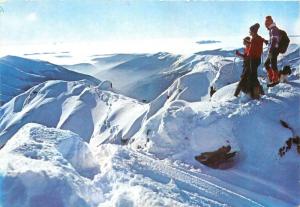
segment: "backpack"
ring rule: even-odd
[[[282,30],[279,29],[279,36],[280,34],[279,38],[280,36],[279,41],[279,46],[278,48],[280,53],[283,53],[281,54],[285,53],[289,45],[290,41],[290,40],[286,32]]]

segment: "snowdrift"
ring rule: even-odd
[[[0,163],[1,197],[0,206],[22,206],[26,207],[41,206],[49,207],[70,206],[79,207],[90,206],[94,206],[103,200],[102,190],[93,186],[91,180],[93,176],[99,173],[100,169],[90,150],[88,145],[77,135],[69,131],[47,128],[44,126],[36,124],[28,124],[18,131],[1,150],[0,155]]]
[[[236,84],[229,85],[216,92],[212,98],[212,102],[206,101],[191,103],[183,100],[173,101],[165,105],[157,113],[144,123],[141,129],[131,140],[131,146],[135,148],[155,155],[161,159],[170,158],[174,160],[180,160],[193,165],[198,165],[193,158],[203,152],[213,151],[221,147],[230,144],[234,151],[238,151],[238,158],[232,170],[240,173],[251,174],[262,180],[278,184],[292,195],[299,196],[300,189],[297,181],[299,174],[299,155],[294,147],[285,157],[280,158],[278,154],[279,147],[282,147],[287,139],[294,136],[291,131],[281,126],[280,120],[286,120],[294,130],[294,134],[300,134],[300,111],[299,107],[300,103],[300,80],[295,80],[288,84],[279,84],[276,88],[272,88],[260,101],[254,101],[248,100],[243,97],[236,99],[232,97]]]
[[[206,175],[199,170],[180,162],[174,163],[170,160],[158,160],[154,157],[134,151],[126,147],[119,145],[103,144],[93,150],[77,135],[69,131],[50,128],[37,124],[30,123],[21,128],[17,134],[12,137],[0,152],[0,164],[2,197],[1,206],[54,206],[58,207],[71,206],[89,206],[93,207],[100,206],[222,206],[263,206],[267,204],[278,204],[282,206],[289,206],[289,204],[274,198],[242,189],[236,186]]]

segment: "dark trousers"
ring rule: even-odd
[[[243,65],[243,69],[241,77],[241,80],[240,80],[236,89],[234,95],[237,96],[239,95],[240,91],[244,91],[242,92],[247,93],[248,89],[247,91],[248,80],[250,76],[251,72],[250,67],[250,61],[251,60],[247,59],[245,61],[244,59]]]
[[[242,91],[245,93],[249,93],[251,97],[255,97],[255,95],[254,94],[256,89],[258,86],[260,94],[264,95],[264,93],[263,89],[258,80],[258,76],[257,72],[258,68],[261,63],[261,59],[259,58],[255,59],[252,59],[244,61],[244,67],[240,82],[239,82],[234,94],[236,96],[238,96],[241,90]]]
[[[252,59],[254,58],[250,59],[250,80],[249,82],[251,90],[250,89],[251,93],[250,94],[252,93],[255,87],[259,87],[259,90],[260,94],[264,95],[264,92],[262,87],[259,82],[258,77],[258,68],[261,63],[261,59],[259,58]],[[277,63],[277,58],[276,61]]]
[[[250,76],[251,82],[256,83],[258,82],[258,73],[257,75],[258,68],[261,63],[261,59],[259,58],[255,59],[251,58],[250,61]]]
[[[276,71],[278,72],[277,62],[277,58],[279,54],[279,52],[276,48],[276,50],[274,50],[270,52],[269,53],[267,58],[264,64],[264,65],[266,69],[267,70],[271,69],[271,68]]]

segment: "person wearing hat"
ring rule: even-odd
[[[270,83],[276,83],[279,81],[279,77],[277,65],[277,58],[279,54],[279,48],[278,50],[279,44],[280,34],[279,30],[276,25],[271,16],[266,16],[265,20],[265,24],[266,28],[269,30],[269,37],[270,37],[269,41],[269,45],[268,56],[264,64],[268,74],[268,76]]]
[[[244,51],[244,53],[240,53],[237,49],[236,51],[236,55],[245,59],[248,55],[249,53],[251,41],[251,38],[248,36],[244,38],[243,41],[243,45],[245,46]]]
[[[248,36],[243,39],[243,45],[245,46],[244,51],[244,53],[240,53],[237,49],[236,51],[236,55],[242,58],[243,58],[243,69],[241,77],[241,79],[239,82],[234,94],[236,97],[239,95],[240,91],[242,91],[245,93],[247,93],[247,85],[248,79],[250,75],[250,66],[249,53],[251,42],[251,38]]]
[[[258,98],[260,94],[264,94],[262,87],[259,82],[257,72],[258,68],[261,63],[261,57],[263,50],[263,42],[267,43],[267,41],[259,35],[258,34],[258,30],[260,26],[258,22],[249,28],[249,32],[252,38],[251,39],[251,43],[249,51],[250,71],[250,75],[249,84],[251,84],[252,85],[248,87],[252,90],[250,90],[250,96],[253,98]]]
[[[258,67],[261,63],[261,57],[263,50],[263,43],[267,41],[259,35],[258,34],[258,30],[260,26],[258,23],[256,23],[249,28],[249,32],[252,38],[251,39],[251,43],[249,51],[249,55],[251,68],[252,73],[254,76],[254,78],[257,78],[257,69]]]

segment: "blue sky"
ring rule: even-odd
[[[51,42],[105,41],[114,40],[164,38],[195,38],[202,39],[217,36],[240,36],[247,35],[249,26],[257,22],[261,24],[260,34],[267,35],[267,32],[263,24],[265,15],[272,15],[274,19],[280,27],[285,29],[290,34],[296,34],[300,24],[299,17],[300,1],[286,2],[263,2],[259,1],[255,2],[213,1],[198,1],[194,2],[180,1],[132,1],[64,0],[0,0],[0,4],[4,11],[0,15],[0,43],[14,43]]]

